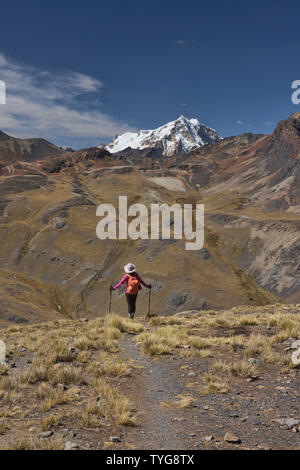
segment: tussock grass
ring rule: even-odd
[[[56,438],[42,439],[34,439],[22,438],[14,442],[13,442],[6,447],[6,450],[20,450],[24,451],[29,450],[64,450],[64,440]]]
[[[4,433],[9,429],[8,420],[6,418],[2,418],[1,420],[0,418],[0,435],[6,434]]]
[[[253,357],[257,357],[261,355],[267,348],[268,344],[268,340],[266,337],[259,334],[252,334],[249,338],[246,344],[245,353],[245,354],[248,358]]]
[[[171,353],[174,348],[182,345],[187,344],[188,336],[185,330],[177,326],[173,326],[168,325],[164,326],[161,326],[157,328],[152,332],[145,331],[136,337],[137,344],[141,344],[142,348],[144,352],[150,355],[158,355]]]
[[[109,417],[113,417],[117,424],[124,425],[135,425],[135,420],[132,414],[132,407],[129,400],[125,397],[119,394],[117,390],[113,388],[105,382],[102,378],[98,378],[92,384],[95,391],[98,396],[98,399],[102,400],[102,411],[104,416]]]
[[[229,369],[231,374],[236,377],[248,377],[255,374],[256,371],[254,366],[250,364],[246,360],[242,360],[236,362],[231,365]]]
[[[8,374],[8,372],[9,368],[7,364],[1,364],[0,367],[0,376],[4,376]]]
[[[213,375],[213,374],[208,373],[203,376],[203,381],[205,384],[199,392],[199,393],[203,395],[214,394],[223,394],[227,393],[228,389],[227,384],[219,377]]]
[[[68,401],[68,395],[65,393],[61,391],[57,390],[50,390],[49,396],[47,397],[41,402],[40,406],[40,410],[43,412],[47,412],[49,411],[57,405],[61,405],[67,403]]]
[[[137,321],[133,321],[129,319],[121,317],[115,314],[111,314],[106,316],[104,324],[106,328],[112,328],[118,330],[123,333],[137,334],[143,331],[144,329],[143,325]]]
[[[61,415],[57,415],[51,414],[49,415],[44,417],[41,422],[40,427],[41,431],[46,431],[54,429],[56,429],[59,427],[61,420]]]
[[[146,332],[141,335],[139,335],[137,339],[138,339],[137,344],[141,344],[143,352],[150,355],[151,356],[158,355],[167,354],[171,353],[172,349],[169,344],[168,345],[166,341],[164,341],[158,336],[154,334],[147,332]]]
[[[120,377],[129,376],[131,372],[131,368],[124,362],[119,360],[113,360],[105,362],[103,365],[100,366],[99,370],[99,374],[102,375],[106,375],[114,377]]]
[[[73,384],[80,385],[85,385],[89,382],[86,375],[81,367],[68,366],[64,366],[57,369],[53,369],[49,374],[49,379],[52,385],[62,384],[65,385],[69,385]]]

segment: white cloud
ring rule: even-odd
[[[241,122],[243,121],[239,120],[238,119],[237,124],[241,125],[243,123]]]
[[[187,42],[185,40],[179,39],[175,42],[177,42],[177,44],[184,44]]]
[[[81,73],[70,71],[55,73],[18,63],[0,54],[0,79],[6,83],[6,105],[0,105],[0,129],[23,138],[36,136],[40,136],[51,139],[60,138],[93,139],[107,139],[124,132],[135,130],[128,125],[120,122],[99,110],[99,94],[103,88],[103,83],[97,79]]]

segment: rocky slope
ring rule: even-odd
[[[116,153],[129,148],[141,150],[146,149],[154,149],[162,155],[169,156],[176,154],[189,152],[204,145],[215,143],[221,140],[217,132],[201,123],[196,119],[188,119],[182,115],[176,120],[168,123],[154,130],[142,130],[136,133],[130,132],[117,136],[105,148],[112,153]]]
[[[9,164],[20,160],[30,162],[38,160],[54,155],[65,153],[62,148],[58,147],[44,139],[39,138],[27,139],[21,139],[10,136],[0,130],[0,164]]]

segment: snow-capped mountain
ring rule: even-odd
[[[183,152],[186,153],[204,145],[219,142],[221,138],[216,131],[202,124],[196,119],[188,119],[182,115],[177,119],[153,130],[142,130],[138,132],[128,132],[114,138],[106,147],[109,152],[114,153],[121,151],[129,147],[136,149],[154,148],[162,152],[163,155],[169,156]]]

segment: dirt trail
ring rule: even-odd
[[[299,432],[292,432],[290,428],[279,425],[273,420],[284,417],[297,418],[299,413],[299,375],[294,372],[293,377],[276,376],[269,366],[261,367],[259,380],[252,382],[238,378],[231,378],[228,393],[201,395],[199,390],[203,374],[211,370],[210,358],[185,358],[179,353],[153,358],[144,355],[134,340],[134,336],[126,334],[121,344],[123,360],[133,360],[141,367],[133,370],[132,376],[122,381],[122,391],[134,405],[138,426],[126,429],[123,443],[129,448],[152,450],[209,449],[231,449],[235,445],[224,441],[225,432],[237,434],[241,440],[238,448],[250,449],[264,448],[279,449],[299,449]],[[190,408],[180,408],[173,406],[179,394],[192,397],[195,404]],[[168,408],[160,406],[162,402],[168,402],[172,405]],[[282,389],[288,392],[278,391],[278,383]]]
[[[133,384],[128,385],[129,389],[128,391],[139,417],[139,426],[137,430],[134,429],[128,433],[128,438],[134,442],[136,448],[143,449],[180,449],[185,447],[178,424],[184,411],[179,409],[176,413],[177,418],[174,421],[174,410],[159,406],[162,401],[174,401],[175,396],[185,391],[185,384],[180,380],[179,371],[175,371],[173,367],[170,367],[170,361],[155,359],[149,359],[142,354],[130,335],[126,335],[126,339],[121,344],[124,356],[125,357],[138,362],[139,366],[143,367],[137,375],[136,379]]]

